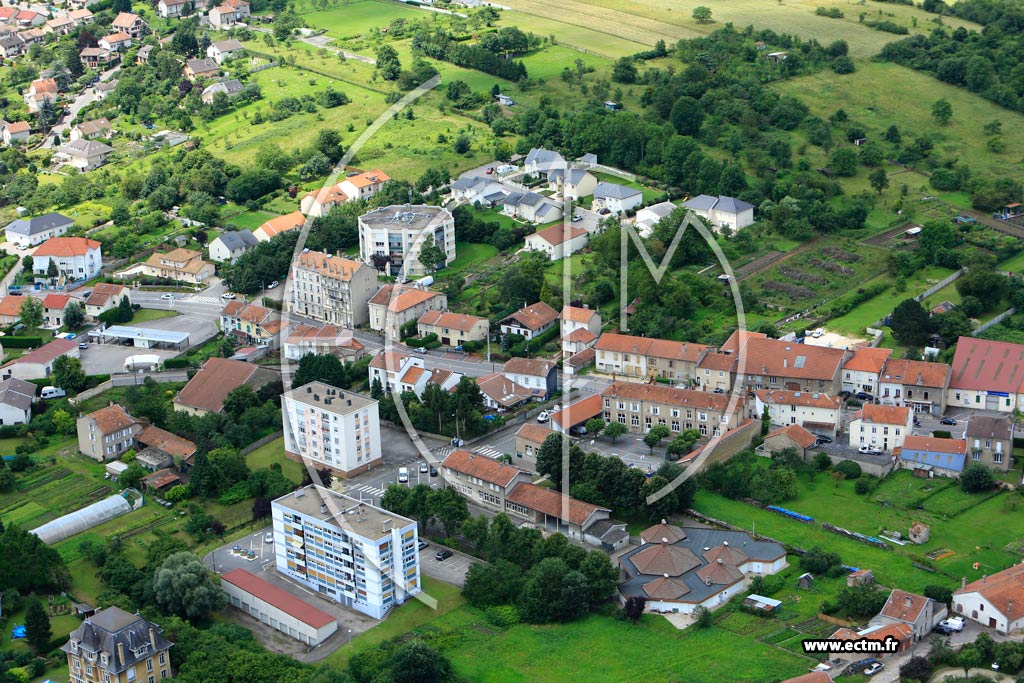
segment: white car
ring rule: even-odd
[[[965,623],[962,617],[956,616],[958,617],[951,617],[940,622],[939,627],[944,630],[951,632],[959,632],[963,630]]]
[[[549,412],[545,410],[537,415],[537,421],[540,423],[547,423],[550,418]]]
[[[266,532],[264,538],[264,542],[270,544],[272,544],[274,539],[273,538],[273,533],[271,532]]]
[[[877,447],[869,446],[865,446],[858,447],[858,452],[862,454],[880,455],[884,452]]]
[[[279,286],[279,281],[274,280],[276,281],[271,282],[267,287],[268,290],[273,289],[274,289]]]
[[[864,670],[864,674],[870,676],[874,675],[881,671],[884,667],[884,664],[880,662],[874,662]]]
[[[407,483],[409,480],[409,472],[407,467],[400,467],[398,471],[398,483]]]
[[[161,300],[169,301],[173,301],[175,297],[173,293],[166,293],[160,296]]]
[[[230,292],[226,292],[221,295],[222,300],[223,299],[230,300],[236,299],[236,295]]]

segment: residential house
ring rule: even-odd
[[[526,458],[535,460],[539,453],[540,449],[548,436],[554,433],[548,425],[531,422],[525,422],[516,433],[515,442],[515,456],[520,459]]]
[[[256,229],[253,233],[256,239],[262,243],[268,241],[277,235],[286,232],[299,229],[305,224],[305,218],[301,212],[298,211],[283,215],[278,216],[265,222]]]
[[[18,26],[22,28],[29,28],[43,25],[46,21],[46,15],[41,13],[30,10],[21,10],[15,15],[15,19]]]
[[[964,581],[961,588],[953,592],[953,611],[985,627],[992,628],[1003,634],[1018,632],[1024,629],[1024,562],[968,583]]]
[[[234,98],[241,94],[245,88],[239,80],[235,79],[223,79],[205,87],[201,94],[201,101],[205,104],[211,104],[218,93],[222,93],[227,96],[229,100]]]
[[[444,253],[444,262],[437,267],[444,267],[456,259],[454,216],[447,209],[435,206],[406,204],[380,207],[358,217],[360,259],[399,279],[420,277],[433,273],[433,267],[429,268],[419,261],[421,249],[432,242]]]
[[[112,137],[114,131],[110,122],[107,118],[103,118],[82,122],[77,124],[71,129],[70,138],[72,141],[85,139],[90,140],[98,138],[108,139]]]
[[[239,300],[227,301],[220,314],[221,331],[226,335],[231,334],[237,339],[242,346],[255,346],[276,349],[280,345],[281,319],[277,312],[254,303],[249,303]]]
[[[62,294],[47,294],[43,300],[43,311],[44,325],[53,329],[57,329],[64,325],[65,321],[64,316],[64,312],[68,304],[72,299],[70,296]]]
[[[645,238],[649,238],[653,234],[655,226],[667,217],[671,215],[678,207],[670,202],[666,201],[639,209],[636,214],[634,221],[634,225],[638,235]]]
[[[233,9],[237,14],[240,21],[250,16],[250,3],[246,0],[225,0],[225,4]]]
[[[602,392],[605,422],[616,421],[627,426],[631,433],[645,434],[655,424],[666,425],[673,434],[690,429],[697,429],[704,437],[715,437],[739,425],[742,407],[726,395],[687,389],[679,389],[660,384],[643,384],[623,382],[614,382]]]
[[[218,63],[208,58],[203,58],[199,59],[190,59],[186,61],[183,70],[183,75],[190,81],[194,83],[200,79],[209,78],[216,78],[219,74],[219,67]]]
[[[206,53],[208,58],[212,59],[217,65],[221,65],[227,61],[243,57],[245,53],[243,45],[238,40],[232,39],[212,42],[207,48]]]
[[[85,619],[84,623],[71,632],[68,642],[60,647],[66,653],[70,679],[76,683],[91,681],[134,681],[155,683],[174,676],[169,651],[173,644],[163,636],[161,626],[114,606],[105,609]]]
[[[568,168],[568,164],[561,154],[557,152],[540,148],[535,148],[530,150],[524,162],[523,169],[524,173],[528,175],[546,178],[551,170],[564,170]]]
[[[107,159],[114,149],[108,145],[97,141],[80,139],[69,142],[59,147],[56,156],[58,161],[76,168],[81,172],[86,172],[100,167],[107,163]]]
[[[722,345],[720,352],[736,356],[736,376],[743,387],[748,390],[782,388],[790,390],[837,394],[841,391],[841,369],[849,351],[845,350],[821,347],[773,339],[759,333],[737,331]]]
[[[0,324],[5,325],[12,325],[16,323],[20,320],[20,309],[25,300],[23,296],[10,294],[0,298]]]
[[[558,389],[558,367],[553,361],[537,358],[527,358],[513,357],[506,361],[502,368],[502,375],[506,378],[527,389],[531,394],[534,400],[544,401],[551,397]]]
[[[26,45],[39,44],[43,43],[47,39],[48,33],[45,27],[41,28],[38,27],[34,28],[29,28],[19,31],[18,35],[25,41]]]
[[[417,287],[409,287],[393,284],[386,284],[368,301],[370,329],[381,333],[387,340],[401,340],[401,328],[418,319],[428,311],[444,311],[447,307],[447,296],[443,293]]]
[[[499,323],[500,332],[504,335],[516,334],[528,340],[532,339],[542,334],[555,325],[559,318],[558,312],[545,302],[541,301],[527,306],[513,313]]]
[[[7,59],[12,59],[25,53],[28,48],[24,40],[16,34],[7,34],[0,37],[0,57]],[[38,105],[29,102],[30,112],[34,108],[38,111]]]
[[[602,321],[599,312],[593,309],[565,305],[562,310],[560,316],[563,351],[570,354],[575,354],[589,348],[593,347],[601,332]]]
[[[443,345],[457,347],[469,341],[486,341],[489,335],[490,327],[490,321],[486,318],[437,310],[428,310],[417,319],[417,332],[420,338],[435,333]]]
[[[95,97],[97,101],[104,101],[116,88],[118,83],[118,79],[109,79],[111,80],[102,81],[94,87]],[[116,53],[113,53],[116,57]]]
[[[625,378],[634,378],[645,381],[655,378],[668,379],[688,386],[696,382],[698,365],[710,350],[707,345],[612,333],[603,333],[593,346],[596,353],[595,363],[597,371]],[[709,374],[708,383],[713,381]]]
[[[852,415],[849,427],[849,445],[854,448],[869,446],[888,452],[903,445],[906,437],[911,434],[913,414],[909,408],[905,407],[866,404]]]
[[[135,418],[128,414],[122,406],[111,402],[108,406],[77,418],[78,447],[81,453],[100,462],[119,459],[125,452],[135,446],[135,437],[143,430],[143,425]]]
[[[351,330],[332,325],[325,325],[318,327],[302,324],[292,326],[284,342],[283,349],[284,356],[290,360],[298,360],[308,354],[330,354],[338,356],[344,361],[356,361],[364,355],[364,345],[355,339]]]
[[[35,384],[14,377],[10,377],[0,382],[0,426],[4,425],[27,424],[32,419],[32,404],[35,400],[37,388]]]
[[[282,395],[282,410],[284,429],[284,448],[286,457],[306,463],[311,461],[317,466],[324,466],[344,477],[353,476],[382,463],[378,402],[370,397],[343,390],[316,380],[294,389]]]
[[[44,30],[48,33],[52,33],[61,36],[66,35],[73,31],[76,27],[76,22],[68,16],[62,16],[46,21],[46,26]]]
[[[120,12],[111,24],[112,29],[116,31],[121,31],[127,34],[133,39],[139,39],[149,32],[149,28],[146,22],[139,16],[135,14],[127,12]]]
[[[0,367],[0,380],[5,380],[12,377],[26,381],[50,377],[55,360],[63,355],[77,359],[80,355],[77,341],[62,338],[54,340],[7,363]]]
[[[722,393],[732,390],[736,377],[738,361],[737,357],[731,354],[717,353],[709,350],[700,359],[696,365],[694,380],[702,390]]]
[[[336,184],[331,186],[307,193],[300,202],[300,212],[306,216],[317,217],[324,217],[335,207],[349,201],[349,197]]]
[[[0,138],[2,138],[4,145],[9,146],[28,140],[31,134],[30,124],[24,121],[10,122],[0,121]]]
[[[528,191],[526,192],[510,192],[501,200],[502,206],[502,212],[508,215],[530,223],[546,223],[562,219],[562,204],[538,193]]]
[[[151,45],[144,45],[136,52],[136,64],[148,64],[150,56],[155,46]]]
[[[75,225],[73,219],[58,213],[53,212],[30,218],[20,218],[13,221],[4,228],[6,241],[21,249],[25,249],[36,246],[52,238],[62,236]]]
[[[343,180],[338,183],[338,188],[348,197],[348,201],[353,201],[357,199],[368,199],[381,191],[386,183],[392,179],[379,169],[370,171],[348,174]]]
[[[904,624],[910,628],[914,642],[929,638],[935,626],[946,617],[947,611],[946,606],[931,598],[897,589],[893,589],[879,614],[870,621],[872,625]]]
[[[532,397],[530,390],[508,379],[500,373],[490,373],[475,379],[482,396],[485,407],[498,412],[503,412],[514,409],[531,401]]]
[[[103,70],[108,66],[120,60],[120,54],[111,50],[99,47],[86,47],[81,50],[79,54],[81,61],[86,68],[97,70]],[[106,86],[107,82],[102,82],[96,86],[97,97],[101,91],[100,86]],[[103,99],[101,96],[97,99]]]
[[[18,7],[12,6],[0,6],[0,25],[3,25],[4,27],[13,26],[17,23],[15,18],[18,12],[20,11]],[[5,28],[5,30],[9,32],[11,28]]]
[[[512,518],[523,518],[544,532],[553,533],[561,533],[573,541],[586,542],[592,545],[601,545],[600,535],[606,528],[598,523],[609,521],[611,509],[581,501],[548,488],[531,483],[517,482],[506,498],[505,512]]]
[[[972,337],[960,337],[957,341],[949,383],[947,403],[950,407],[958,407],[992,411],[1011,412],[1024,407],[1024,345],[1007,342],[980,339]]]
[[[553,411],[550,417],[550,424],[553,431],[561,433],[568,433],[574,428],[585,427],[586,422],[594,418],[603,417],[604,408],[602,395],[593,394],[586,397],[578,399],[566,406]]]
[[[972,462],[979,462],[997,470],[1008,471],[1012,465],[1012,458],[1015,422],[1012,415],[990,416],[972,414],[968,417],[965,435]]]
[[[601,181],[594,189],[592,208],[596,211],[602,211],[606,209],[613,214],[623,214],[632,209],[639,207],[643,202],[642,190],[614,183]]]
[[[803,461],[808,461],[810,451],[818,442],[818,436],[797,424],[790,424],[783,427],[772,430],[765,436],[764,441],[758,452],[769,456],[773,453],[791,448],[795,450]]]
[[[526,236],[524,248],[530,251],[537,251],[545,254],[549,260],[556,261],[571,255],[583,249],[588,245],[589,233],[583,229],[571,224],[556,224]]]
[[[118,31],[99,39],[98,46],[103,49],[113,52],[123,52],[132,46],[132,38],[126,33],[122,31]]]
[[[102,264],[101,242],[83,237],[52,237],[33,251],[33,274],[38,278],[49,278],[50,263],[55,262],[58,271],[57,284],[64,285],[90,279],[99,275]]]
[[[68,17],[74,21],[76,26],[81,26],[92,22],[94,17],[93,13],[88,8],[82,7],[84,8],[74,9],[68,12]]]
[[[167,19],[178,18],[184,15],[185,9],[189,0],[159,0],[157,7],[157,14],[162,18]]]
[[[507,194],[501,184],[486,177],[470,175],[464,175],[450,184],[450,189],[453,200],[468,204],[480,204],[488,207],[492,207],[503,202]]]
[[[233,263],[244,253],[255,246],[259,242],[250,230],[224,231],[210,242],[208,248],[210,259],[220,263]]]
[[[200,416],[210,413],[221,413],[224,400],[231,391],[246,384],[255,390],[274,379],[281,379],[274,372],[246,362],[211,356],[179,392],[173,403],[174,409]]]
[[[441,470],[446,488],[453,488],[475,504],[495,512],[505,512],[507,497],[517,486],[530,483],[531,477],[529,473],[518,468],[466,450],[456,449],[449,454],[441,464]]]
[[[952,369],[949,365],[941,363],[889,358],[879,374],[877,400],[884,405],[899,405],[912,408],[916,412],[930,413],[940,416],[945,410]]]
[[[597,178],[588,171],[584,169],[570,167],[565,169],[553,169],[547,174],[548,188],[561,195],[562,200],[570,199],[577,201],[582,197],[592,195],[598,183]]]
[[[904,469],[908,469],[927,477],[936,476],[959,477],[968,462],[967,456],[968,442],[963,439],[947,439],[913,435],[905,436],[902,447],[894,449],[895,463]]]
[[[55,102],[59,96],[59,90],[57,82],[52,78],[40,78],[32,81],[28,90],[24,93],[23,98],[25,100],[29,113],[37,113],[42,105],[43,101]],[[19,38],[18,40],[24,43],[23,39]]]
[[[92,289],[91,293],[85,301],[85,310],[86,316],[96,320],[101,313],[119,306],[122,296],[131,300],[131,290],[126,286],[108,283],[97,283]]]
[[[641,533],[642,545],[620,556],[618,562],[623,580],[619,586],[620,599],[643,597],[646,601],[645,610],[650,612],[691,614],[699,607],[713,610],[728,602],[730,598],[746,590],[753,577],[776,574],[788,567],[785,548],[776,542],[756,540],[745,532],[705,528],[682,528],[662,523]]]
[[[798,425],[816,434],[834,437],[841,424],[840,420],[842,403],[840,398],[821,393],[796,392],[778,389],[756,390],[754,405],[750,417],[759,419],[767,407],[772,425]]]
[[[892,353],[892,349],[869,347],[858,347],[853,350],[853,355],[844,362],[842,374],[842,389],[853,394],[860,392],[865,392],[877,397],[879,378],[885,365]]]
[[[203,259],[200,251],[181,248],[177,248],[169,252],[151,254],[145,262],[130,267],[115,273],[116,277],[123,278],[131,278],[139,275],[197,284],[204,282],[215,274],[215,266]]]
[[[241,16],[239,11],[226,2],[209,10],[207,15],[207,19],[211,27],[215,29],[221,30],[229,28],[240,21]]]
[[[396,393],[400,394],[404,391],[411,391],[419,397],[425,387],[430,373],[425,369],[422,357],[417,357],[395,351],[386,351],[382,349],[373,356],[368,367],[368,382],[371,389],[376,381],[385,393]]]
[[[291,275],[292,279],[291,298],[288,305],[291,312],[329,324],[351,329],[369,322],[369,301],[378,289],[376,271],[371,267],[359,261],[315,251],[301,253],[293,265]]]
[[[703,194],[684,202],[682,206],[692,211],[706,220],[715,227],[719,229],[726,228],[735,232],[754,223],[754,205],[731,197],[720,195],[716,197]]]

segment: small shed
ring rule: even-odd
[[[496,98],[499,104],[508,107],[514,106],[515,102],[513,98],[507,95],[501,94],[497,94]]]
[[[95,608],[87,603],[81,602],[75,602],[74,606],[77,616],[83,619],[93,616],[96,612]]]
[[[143,481],[147,488],[153,491],[162,492],[181,482],[180,477],[175,473],[169,469],[161,469],[144,478]]]
[[[605,101],[603,104],[606,110],[613,111],[617,111],[621,109],[621,104],[613,101]]]
[[[804,573],[798,577],[798,588],[806,590],[813,588],[814,584],[814,576],[810,573]]]
[[[129,467],[126,463],[119,461],[113,461],[106,464],[105,469],[106,473],[115,479]]]
[[[930,535],[930,526],[915,521],[910,527],[909,532],[909,537],[912,542],[918,544],[922,544],[928,542]]]
[[[847,586],[852,587],[866,585],[870,585],[874,583],[873,571],[869,569],[859,569],[850,573],[847,577]]]
[[[788,56],[787,52],[783,51],[774,52],[768,53],[767,58],[769,61],[776,62],[780,62],[785,60]]]
[[[745,599],[742,604],[746,608],[768,613],[774,613],[781,606],[782,602],[778,600],[773,599],[763,596],[752,594]]]

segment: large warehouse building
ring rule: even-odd
[[[334,617],[241,568],[237,568],[221,575],[221,587],[232,605],[273,628],[310,646],[316,646],[325,640],[337,630],[337,622]]]

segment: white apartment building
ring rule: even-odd
[[[49,264],[55,262],[58,274],[57,284],[64,285],[89,279],[98,275],[102,265],[101,242],[81,237],[53,237],[45,242],[33,252],[33,274],[39,278],[49,278]]]
[[[912,431],[913,411],[908,407],[886,406],[871,404],[865,404],[862,409],[853,414],[849,427],[849,443],[850,447],[870,446],[889,452],[898,447],[902,447],[905,439]]]
[[[834,436],[840,423],[841,399],[823,393],[780,390],[759,390],[755,392],[754,409],[750,417],[758,420],[767,406],[771,423],[775,425],[785,425],[796,424],[814,433]]]
[[[454,217],[447,209],[435,206],[406,204],[383,207],[369,212],[359,217],[358,222],[361,260],[368,264],[373,264],[375,256],[390,259],[382,271],[387,275],[408,278],[421,277],[430,273],[419,261],[420,249],[432,240],[445,254],[445,265],[450,264],[456,257]]]
[[[378,407],[377,401],[362,395],[345,391],[321,382],[312,382],[283,394],[282,413],[286,457],[299,461],[312,460],[317,467],[325,466],[342,476],[354,475],[382,462]]]
[[[372,505],[323,488],[309,485],[273,501],[272,508],[275,560],[277,571],[310,587],[321,595],[376,619],[383,619],[390,611],[421,591],[417,523]]]
[[[293,281],[289,306],[291,312],[329,324],[350,329],[369,321],[369,301],[377,291],[377,277],[373,268],[358,261],[317,251],[309,251],[301,254],[293,265],[292,272]]]

